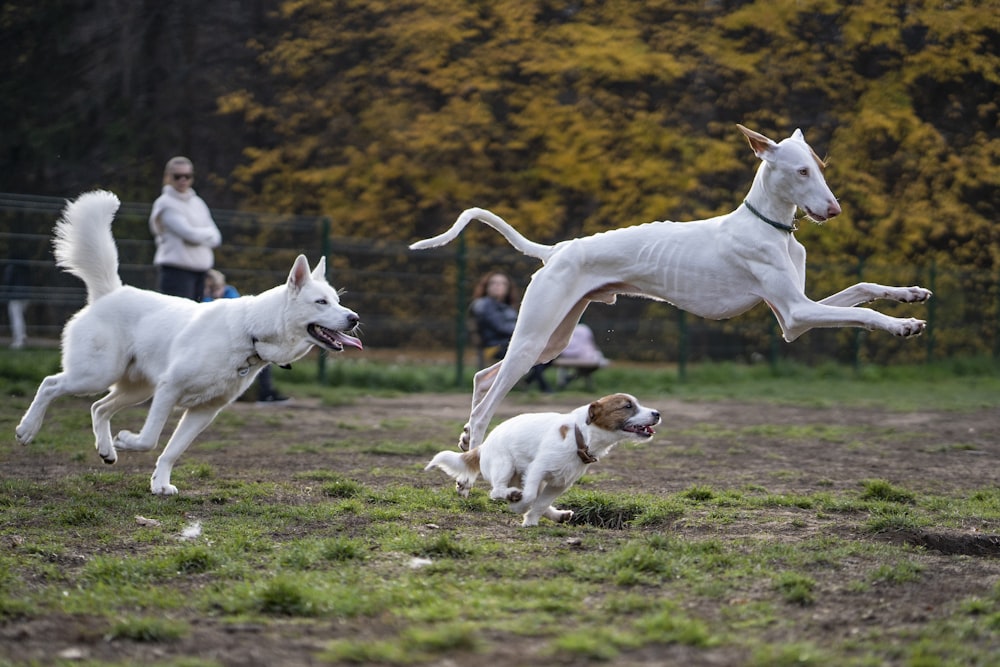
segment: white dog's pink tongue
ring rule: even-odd
[[[363,350],[363,345],[359,339],[342,332],[334,332],[334,338],[343,344],[358,348]]]

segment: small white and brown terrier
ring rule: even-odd
[[[435,455],[425,469],[439,468],[455,479],[458,492],[465,498],[480,474],[493,486],[489,495],[491,499],[508,501],[510,510],[523,516],[522,526],[536,526],[542,515],[556,522],[567,522],[573,517],[573,511],[556,509],[551,503],[581,477],[590,465],[607,455],[616,444],[626,440],[644,441],[652,437],[661,420],[659,411],[643,407],[633,395],[618,393],[603,397],[568,413],[529,413],[516,416],[498,425],[488,436],[482,446],[467,452],[443,451]]]

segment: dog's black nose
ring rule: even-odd
[[[654,410],[653,412],[652,410],[652,416],[656,419],[660,419],[660,414],[658,411]]]
[[[347,319],[349,327],[355,327],[359,322],[359,318],[356,314],[352,314],[348,315]]]

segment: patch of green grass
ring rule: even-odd
[[[781,573],[774,578],[774,586],[782,595],[786,602],[799,605],[812,605],[815,601],[814,591],[816,586],[815,580],[799,573],[786,571]]]
[[[148,643],[161,643],[175,641],[189,633],[189,625],[183,622],[160,618],[140,617],[117,621],[112,626],[107,635],[108,640],[116,640],[125,639],[137,642]]]
[[[870,517],[864,524],[863,529],[870,533],[881,533],[893,531],[912,531],[920,529],[927,521],[920,518],[912,511],[906,508],[901,508],[897,505],[891,504],[875,505],[871,511]]]
[[[872,500],[896,503],[913,503],[915,498],[914,494],[904,489],[895,486],[886,480],[878,479],[871,479],[863,481],[864,489],[861,495],[861,500]]]
[[[915,582],[921,579],[924,567],[918,563],[911,561],[902,561],[900,562],[883,564],[879,566],[870,574],[869,579],[874,583],[882,582],[895,585],[898,584]]]
[[[320,656],[320,660],[353,664],[385,664],[400,665],[423,664],[433,660],[438,656],[453,653],[466,654],[480,651],[482,642],[478,632],[472,624],[457,622],[427,627],[417,626],[406,629],[397,638],[379,641],[348,639],[334,640]]]

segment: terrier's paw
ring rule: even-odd
[[[506,500],[509,502],[520,502],[523,498],[523,494],[522,490],[518,489],[511,489],[506,496]]]
[[[570,522],[574,514],[573,510],[562,510],[556,512],[556,516],[554,517],[554,521],[558,523],[563,523]]]

